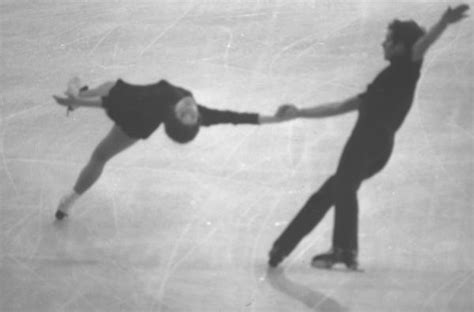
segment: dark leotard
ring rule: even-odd
[[[137,138],[146,139],[158,128],[161,123],[166,121],[175,104],[185,97],[192,96],[191,92],[187,90],[173,85],[165,80],[161,80],[155,84],[145,85],[133,85],[119,79],[111,90],[107,96],[103,97],[103,105],[109,117],[128,135],[133,138]],[[258,124],[258,114],[246,113],[241,113],[217,110],[198,105],[200,116],[200,125],[207,126],[223,123],[242,124]]]

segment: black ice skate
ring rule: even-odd
[[[340,248],[332,248],[329,252],[314,256],[312,260],[311,265],[316,268],[325,269],[331,269],[335,265],[339,263],[343,264],[350,270],[355,271],[359,271],[359,268],[357,260],[357,251],[351,250],[344,250]]]
[[[57,210],[55,214],[55,216],[57,220],[61,220],[68,216],[66,213],[60,210]]]
[[[288,254],[284,253],[281,247],[275,244],[269,253],[269,260],[268,262],[269,266],[274,268],[278,266]]]

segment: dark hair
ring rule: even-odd
[[[197,135],[199,131],[200,125],[200,121],[193,125],[185,125],[177,118],[175,114],[171,113],[168,117],[164,123],[165,131],[169,138],[178,143],[184,144],[189,142],[193,140]]]
[[[392,36],[394,43],[401,43],[405,46],[407,50],[411,50],[414,44],[419,38],[425,34],[425,30],[416,23],[415,21],[411,20],[406,21],[402,21],[395,19],[390,23],[388,27],[392,32]]]

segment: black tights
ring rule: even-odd
[[[297,245],[322,219],[331,206],[335,205],[335,213],[333,235],[333,246],[347,250],[358,251],[358,207],[357,192],[363,180],[372,176],[383,168],[388,161],[393,147],[393,136],[381,133],[357,124],[345,147],[335,174],[327,179],[317,192],[313,194],[280,236],[274,243],[287,256]]]

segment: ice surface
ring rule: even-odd
[[[113,159],[96,185],[77,202],[72,217],[59,224],[52,219],[60,196],[72,188],[78,173],[97,144],[113,124],[101,110],[78,109],[66,119],[65,109],[54,104],[50,95],[63,92],[68,79],[76,75],[91,86],[120,77],[133,83],[149,83],[163,78],[191,90],[198,101],[210,107],[272,114],[281,103],[292,102],[302,107],[346,98],[361,92],[385,65],[380,47],[388,23],[394,18],[413,19],[428,27],[435,22],[447,5],[446,1],[185,1],[75,1],[0,1],[0,84],[0,311],[464,311],[473,310],[473,113],[473,17],[449,28],[426,57],[414,105],[398,136],[395,151],[386,169],[363,185],[360,194],[360,258],[365,274],[319,271],[308,266],[312,255],[330,247],[332,213],[298,247],[278,271],[267,272],[266,260],[271,244],[309,196],[332,173],[355,120],[354,113],[325,120],[308,120],[262,126],[218,126],[202,130],[196,141],[181,147],[167,140],[161,130]]]

